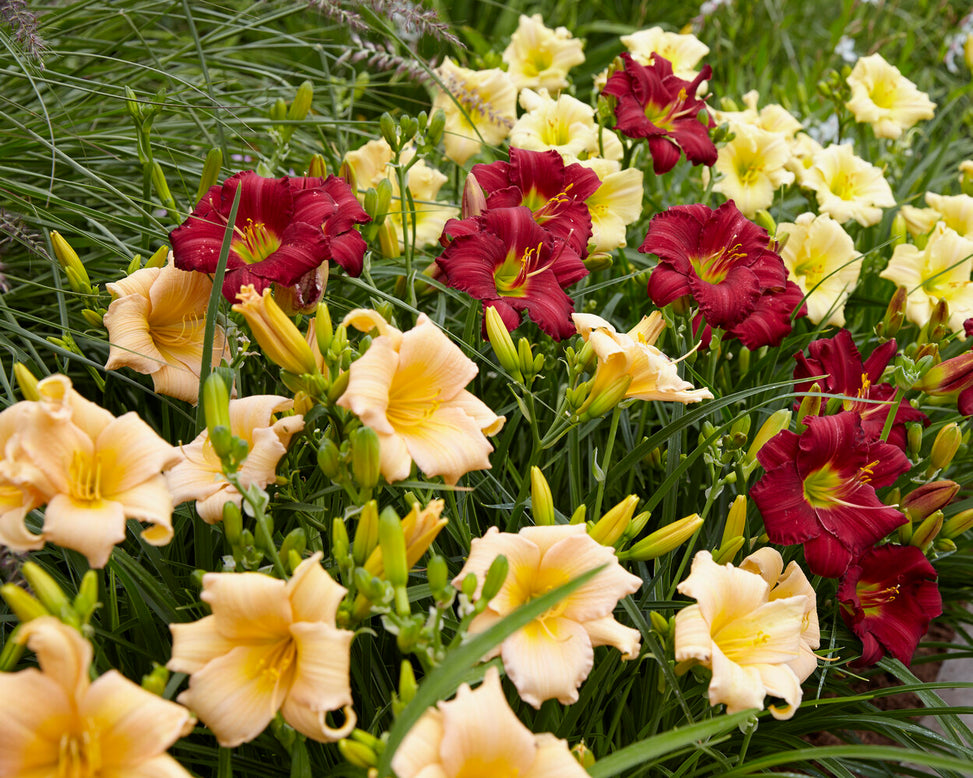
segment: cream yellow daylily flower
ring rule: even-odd
[[[620,37],[621,41],[639,64],[649,65],[655,53],[668,60],[671,64],[674,75],[691,82],[697,74],[696,66],[705,55],[709,53],[709,48],[694,35],[668,32],[657,26]]]
[[[524,88],[545,88],[555,92],[568,86],[567,73],[571,68],[584,62],[583,41],[574,38],[566,28],[560,27],[553,30],[544,25],[542,16],[538,14],[529,17],[522,14],[519,18],[518,27],[511,37],[510,43],[503,53],[502,60],[509,66],[507,70],[518,90]]]
[[[350,365],[347,389],[336,403],[354,413],[379,436],[382,475],[390,482],[407,478],[413,461],[426,476],[441,475],[447,483],[454,484],[465,472],[490,468],[489,455],[493,449],[487,439],[501,429],[506,418],[497,415],[465,388],[478,372],[476,365],[424,314],[420,314],[416,327],[404,333],[393,327],[374,311],[356,309],[345,317],[344,324],[365,332],[377,327],[379,333],[365,354]]]
[[[874,225],[882,218],[882,208],[895,206],[895,200],[890,187],[879,169],[854,154],[851,144],[832,145],[814,155],[811,166],[802,178],[801,185],[815,191],[820,210],[841,223],[853,220],[866,227]]]
[[[170,670],[190,674],[189,688],[177,697],[213,731],[222,747],[232,748],[257,737],[280,710],[285,721],[304,735],[320,742],[332,742],[347,736],[356,724],[349,681],[350,645],[355,633],[335,628],[336,611],[346,592],[321,566],[321,551],[300,563],[292,578],[286,582],[260,573],[207,573],[203,578],[202,600],[210,606],[213,614],[191,623],[170,625],[173,638],[172,656],[167,666]],[[337,730],[326,723],[327,713],[342,709],[345,721]]]
[[[734,132],[741,126],[749,126],[778,135],[788,140],[792,140],[797,132],[802,129],[802,124],[788,111],[779,104],[770,104],[758,109],[759,91],[751,90],[742,97],[745,108],[738,111],[714,110],[713,114],[717,123],[727,122]]]
[[[626,245],[626,227],[641,217],[643,194],[643,172],[635,167],[622,170],[618,161],[594,157],[579,161],[584,166],[593,170],[602,182],[599,188],[585,201],[590,213],[592,224],[592,234],[588,244],[589,253],[609,252]]]
[[[473,540],[468,560],[453,583],[457,587],[468,574],[474,573],[478,581],[474,599],[479,598],[488,568],[497,556],[504,555],[509,563],[508,575],[498,594],[492,599],[484,612],[473,619],[469,632],[478,634],[501,620],[522,605],[596,567],[607,565],[600,573],[544,614],[502,642],[489,656],[501,655],[506,672],[523,700],[538,709],[546,699],[556,698],[564,705],[578,700],[578,688],[592,669],[594,646],[610,645],[620,649],[623,659],[633,659],[639,654],[640,633],[615,621],[611,614],[620,598],[635,591],[643,584],[640,578],[627,572],[620,566],[612,548],[601,545],[589,536],[583,524],[527,527],[516,534],[501,532],[492,526],[485,536]]]
[[[851,89],[851,98],[845,105],[853,114],[857,122],[870,124],[877,137],[895,139],[919,121],[932,118],[936,105],[894,66],[884,60],[879,53],[859,58],[846,81]]]
[[[496,668],[491,667],[486,672],[483,682],[474,692],[467,683],[460,686],[453,700],[439,703],[425,712],[405,736],[392,759],[391,765],[398,778],[508,778],[584,778],[589,774],[572,755],[566,742],[548,733],[534,734],[520,722],[506,701]]]
[[[805,297],[809,320],[816,325],[822,322],[838,326],[845,326],[844,307],[846,301],[858,282],[862,265],[862,256],[856,252],[853,241],[840,224],[826,215],[804,213],[798,216],[795,223],[780,222],[777,227],[778,235],[788,235],[780,254],[788,271],[789,279],[798,285]]]
[[[523,89],[520,94],[520,103],[525,112],[511,128],[509,141],[511,146],[536,151],[557,150],[567,164],[590,157],[600,157],[613,160],[622,159],[623,146],[615,133],[598,125],[595,121],[592,107],[569,95],[561,94],[555,99],[544,90]]]
[[[902,205],[901,212],[912,237],[928,234],[939,220],[963,237],[973,239],[973,197],[965,194],[950,196],[927,192],[924,197],[929,208],[919,208],[907,205]]]
[[[23,624],[18,638],[36,653],[41,670],[32,668],[13,673],[0,673],[0,697],[5,703],[0,710],[0,776],[93,778],[124,776],[128,778],[190,778],[190,774],[165,752],[175,741],[191,732],[195,721],[187,709],[150,693],[112,669],[91,682],[89,675],[93,648],[81,635],[52,616],[44,616]]]
[[[712,670],[708,699],[713,706],[724,702],[728,714],[762,706],[767,695],[785,700],[785,707],[769,706],[776,719],[787,719],[793,716],[802,699],[801,684],[817,665],[812,651],[819,646],[815,595],[802,570],[792,561],[781,579],[782,561],[778,552],[765,548],[745,559],[740,567],[715,564],[709,551],[699,551],[694,558],[690,576],[677,587],[678,591],[698,601],[678,611],[675,620],[675,657],[683,671],[689,665],[698,663]]]
[[[799,185],[806,188],[805,179],[808,171],[813,164],[813,159],[824,147],[804,132],[797,132],[793,138],[789,140],[790,156],[784,167],[795,174],[796,180]]]
[[[795,175],[784,167],[790,158],[789,144],[783,135],[770,132],[748,124],[740,124],[734,127],[734,138],[719,150],[717,160],[713,168],[722,175],[717,179],[713,189],[734,201],[741,212],[751,220],[758,210],[765,209],[771,205],[778,189],[793,183]],[[704,176],[709,173],[704,168]]]
[[[73,391],[69,378],[56,374],[38,382],[39,401],[22,401],[0,413],[0,441],[5,443],[0,462],[0,542],[18,550],[38,548],[48,541],[83,553],[92,567],[104,567],[114,546],[126,538],[126,519],[133,518],[155,525],[143,531],[142,538],[154,545],[165,545],[172,537],[172,501],[162,472],[182,459],[178,450],[164,441],[133,411],[117,417]],[[22,523],[27,511],[46,502],[43,531],[38,535],[31,534]]]
[[[123,279],[105,286],[114,298],[103,319],[108,332],[110,347],[106,369],[113,370],[128,367],[152,377],[155,391],[196,405],[198,396],[206,311],[212,288],[212,280],[204,273],[176,269],[170,252],[168,264],[161,268],[144,268]],[[217,366],[227,350],[223,327],[215,325],[212,352],[212,364]]]
[[[927,323],[938,300],[943,299],[948,303],[950,329],[957,334],[964,333],[963,322],[973,316],[973,283],[970,276],[973,271],[973,240],[961,236],[941,222],[937,222],[922,251],[910,243],[896,246],[888,265],[879,275],[906,289],[906,317],[920,327]]]
[[[229,401],[230,432],[235,436],[243,439],[248,443],[249,452],[236,474],[245,488],[254,484],[263,488],[275,481],[277,464],[285,454],[292,437],[304,428],[302,415],[283,416],[275,421],[274,414],[293,408],[293,400],[282,396],[258,395]],[[203,430],[191,443],[182,447],[183,460],[167,472],[167,482],[174,504],[195,499],[197,513],[210,525],[221,520],[224,503],[230,502],[241,507],[242,496],[223,476],[221,461],[214,451],[207,430]]]

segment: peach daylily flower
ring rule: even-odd
[[[607,565],[600,573],[530,624],[507,638],[487,656],[502,656],[505,670],[523,700],[538,709],[546,699],[556,698],[564,705],[578,700],[578,688],[592,670],[595,646],[610,645],[620,649],[623,659],[636,658],[640,647],[639,631],[622,625],[613,618],[612,612],[620,598],[637,591],[643,580],[621,568],[612,548],[600,544],[589,536],[583,524],[527,527],[516,534],[503,532],[492,526],[485,536],[473,540],[469,557],[453,583],[456,587],[471,572],[478,578],[474,599],[479,597],[487,570],[497,556],[504,555],[509,563],[509,573],[498,594],[470,625],[470,633],[482,632],[524,604],[594,568]]]
[[[249,452],[237,473],[244,488],[254,484],[263,488],[275,481],[277,464],[286,453],[291,438],[305,427],[302,415],[287,416],[274,420],[274,414],[293,408],[293,401],[285,397],[272,395],[259,395],[229,401],[230,433],[247,441]],[[221,520],[224,503],[231,502],[240,507],[243,497],[223,476],[222,463],[214,451],[207,430],[203,430],[191,443],[182,447],[183,460],[167,472],[168,487],[176,504],[190,500],[196,500],[196,510],[206,522],[212,524]]]
[[[40,668],[0,674],[0,698],[6,702],[0,710],[0,776],[69,776],[80,778],[96,778],[100,776],[125,776],[129,778],[190,778],[190,774],[165,752],[177,739],[192,732],[194,720],[188,709],[158,697],[111,670],[90,682],[89,673],[93,648],[78,632],[49,615],[22,624],[20,638],[36,653]]]
[[[472,778],[476,776],[515,776],[522,778],[583,778],[589,774],[570,753],[566,742],[548,733],[534,734],[518,720],[506,701],[496,668],[490,667],[486,673],[483,682],[474,692],[467,683],[460,686],[453,700],[439,703],[425,712],[406,735],[393,757],[391,765],[398,778]]]
[[[802,698],[801,685],[817,664],[812,650],[819,645],[815,595],[802,570],[792,561],[781,579],[782,559],[777,551],[766,547],[746,558],[738,569],[731,564],[718,565],[707,550],[695,554],[690,576],[677,587],[678,591],[698,601],[677,612],[675,619],[675,659],[682,664],[680,670],[697,663],[713,670],[708,697],[713,706],[724,702],[728,714],[763,706],[765,696],[781,697],[787,704],[782,707],[770,705],[771,714],[778,719],[791,719]]]
[[[304,735],[320,742],[332,742],[347,736],[356,724],[349,681],[350,647],[354,632],[335,628],[336,611],[346,592],[321,566],[321,551],[300,564],[287,582],[259,573],[207,573],[203,578],[202,600],[211,606],[212,614],[192,623],[170,625],[173,638],[172,656],[167,666],[170,670],[190,674],[189,688],[177,700],[191,709],[214,733],[221,746],[231,748],[256,738],[280,710],[285,721]],[[342,708],[345,722],[337,730],[326,723],[326,714]]]
[[[857,122],[870,124],[878,138],[896,139],[919,121],[932,118],[936,105],[894,66],[876,53],[858,60],[846,80],[851,89],[851,98],[845,105],[853,114]]]
[[[0,413],[0,441],[5,442],[0,468],[0,542],[18,550],[39,548],[47,541],[84,553],[92,567],[104,567],[114,546],[125,539],[127,518],[134,518],[155,525],[143,531],[143,539],[154,545],[164,545],[172,539],[172,501],[162,471],[181,461],[180,451],[164,441],[133,411],[116,418],[110,412],[86,400],[73,390],[69,378],[55,374],[38,382],[39,401],[23,401]],[[32,535],[22,523],[27,511],[46,503],[44,526],[40,535]]]
[[[568,86],[567,73],[571,68],[584,62],[583,42],[572,37],[571,32],[562,26],[552,30],[544,25],[542,16],[538,14],[529,17],[522,14],[519,18],[518,26],[502,56],[502,60],[508,64],[508,71],[518,89],[527,88],[545,88],[556,92]]]
[[[409,474],[413,460],[426,476],[441,475],[447,483],[454,484],[468,471],[490,468],[489,455],[493,449],[487,438],[501,429],[506,418],[497,415],[465,388],[478,372],[477,366],[424,314],[420,314],[416,327],[404,333],[393,327],[374,311],[357,309],[347,315],[343,323],[365,332],[377,327],[379,333],[365,354],[350,365],[347,389],[336,403],[360,417],[363,424],[373,429],[379,437],[382,475],[390,482],[405,479]]]
[[[168,265],[161,268],[144,268],[121,280],[105,285],[114,298],[103,319],[108,330],[110,349],[106,369],[113,370],[129,367],[140,373],[151,375],[156,392],[195,404],[198,397],[206,311],[212,288],[212,280],[204,273],[180,270],[175,267],[170,252]],[[214,332],[211,364],[218,365],[226,350],[224,329],[217,325]]]

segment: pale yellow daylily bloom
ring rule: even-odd
[[[593,107],[569,95],[562,94],[553,99],[546,90],[523,89],[520,94],[520,103],[525,112],[516,122],[510,132],[509,143],[513,147],[537,151],[557,150],[566,164],[591,157],[600,157],[613,160],[621,159],[623,151],[621,142],[613,131],[600,127],[595,121]]]
[[[919,208],[907,205],[902,206],[901,211],[909,231],[914,237],[928,233],[940,221],[963,237],[973,239],[973,197],[963,194],[948,196],[927,192],[925,198],[928,208]]]
[[[5,703],[0,709],[0,776],[32,778],[69,776],[75,778],[125,777],[130,778],[190,778],[190,774],[165,752],[176,740],[192,731],[194,720],[188,709],[150,693],[112,669],[91,682],[89,676],[93,648],[81,635],[52,616],[44,616],[23,624],[18,638],[36,653],[41,670],[32,668],[13,673],[0,673],[0,697]]]
[[[566,742],[548,733],[534,734],[520,722],[506,701],[496,668],[491,667],[486,672],[483,682],[474,692],[467,683],[460,686],[454,699],[439,703],[425,712],[405,736],[392,758],[391,766],[398,778],[504,778],[512,776],[519,778],[584,778],[589,774],[572,755]]]
[[[691,82],[697,74],[696,66],[705,55],[709,53],[709,48],[692,34],[672,33],[657,26],[621,36],[621,40],[637,63],[649,66],[654,54],[660,55],[671,63],[674,75]]]
[[[949,305],[949,328],[958,335],[964,331],[963,322],[973,316],[973,282],[970,277],[973,270],[973,240],[961,236],[940,221],[935,226],[922,250],[911,244],[896,245],[888,265],[879,275],[906,289],[906,317],[920,327],[927,323],[938,300],[943,298]]]
[[[783,135],[770,132],[748,124],[740,124],[734,128],[734,138],[719,149],[717,160],[713,168],[722,175],[717,179],[713,189],[734,201],[741,212],[749,218],[753,218],[757,211],[768,208],[773,202],[778,189],[793,183],[795,175],[784,167],[790,158],[790,146]],[[708,171],[704,169],[704,175],[708,175]]]
[[[198,395],[207,305],[212,291],[212,280],[204,273],[176,269],[170,252],[168,264],[161,268],[144,268],[123,279],[105,286],[114,298],[103,319],[108,332],[110,347],[106,369],[113,370],[128,367],[152,377],[155,391],[196,405]],[[212,351],[212,365],[218,365],[226,352],[226,341],[223,327],[215,325]]]
[[[502,56],[502,60],[509,66],[507,70],[518,90],[524,88],[545,88],[556,92],[568,86],[567,73],[571,68],[584,62],[583,41],[574,38],[566,28],[560,27],[553,30],[544,25],[542,16],[538,14],[529,17],[522,14],[519,18],[518,26]]]
[[[447,117],[443,141],[448,158],[461,165],[480,150],[481,144],[497,145],[506,139],[516,117],[516,102],[517,90],[510,76],[498,68],[478,71],[460,67],[447,56],[436,72],[447,90],[438,93],[433,102],[432,112],[442,109]]]
[[[696,662],[712,670],[708,699],[713,706],[724,702],[728,714],[762,706],[767,695],[785,700],[785,707],[770,706],[771,714],[778,719],[791,718],[802,700],[801,683],[817,665],[812,650],[819,645],[815,596],[803,572],[793,562],[781,580],[782,561],[778,552],[768,548],[748,557],[740,567],[716,564],[707,550],[695,554],[690,576],[677,587],[678,591],[698,601],[677,612],[675,620],[675,657],[683,669]]]
[[[302,415],[284,416],[274,421],[274,414],[291,409],[294,402],[286,397],[271,395],[258,395],[229,401],[230,432],[235,436],[243,439],[248,443],[249,453],[237,472],[242,486],[247,487],[254,484],[262,488],[276,481],[276,466],[285,454],[292,437],[304,428]],[[207,430],[203,430],[192,442],[182,447],[183,460],[167,472],[168,487],[175,504],[190,500],[196,500],[196,509],[202,519],[211,524],[221,521],[224,503],[230,502],[241,507],[242,496],[223,476],[221,461],[214,451]]]
[[[787,234],[787,239],[780,253],[792,281],[798,285],[804,295],[810,321],[815,324],[823,322],[838,326],[845,326],[844,309],[846,300],[857,285],[862,265],[862,257],[855,249],[853,240],[839,223],[827,216],[803,213],[792,223],[780,222],[777,227],[778,236]]]
[[[5,454],[0,460],[0,542],[18,550],[34,549],[48,541],[83,553],[92,567],[104,567],[114,546],[125,539],[127,518],[134,518],[155,525],[143,531],[143,539],[154,545],[165,545],[172,537],[172,502],[162,472],[182,459],[178,450],[164,441],[133,411],[117,417],[73,391],[69,378],[56,374],[38,382],[39,401],[24,401],[0,413],[0,438],[6,438]],[[43,531],[35,536],[22,525],[27,511],[46,502]]]
[[[804,132],[797,132],[789,142],[790,156],[784,167],[795,174],[796,180],[799,185],[806,188],[805,179],[808,171],[813,164],[814,157],[825,148]]]
[[[589,253],[609,252],[626,245],[626,227],[641,217],[643,194],[643,172],[635,167],[622,170],[619,162],[598,157],[591,157],[579,163],[593,170],[602,182],[599,188],[585,201],[590,213],[592,224],[592,234],[588,244]]]
[[[919,121],[932,118],[936,105],[894,66],[877,53],[858,59],[846,81],[851,89],[851,98],[845,105],[853,114],[857,122],[870,124],[877,137],[895,139]]]
[[[623,659],[636,658],[640,647],[640,633],[617,622],[611,614],[620,598],[637,591],[642,580],[621,568],[612,548],[601,545],[588,535],[584,524],[525,527],[517,534],[502,532],[492,526],[485,536],[473,540],[469,557],[454,582],[455,587],[470,573],[475,574],[478,581],[474,599],[479,597],[488,568],[497,556],[504,555],[510,564],[508,574],[499,592],[470,625],[470,633],[482,632],[527,602],[599,566],[606,565],[603,570],[544,614],[503,641],[489,656],[501,655],[506,672],[523,700],[538,709],[545,700],[555,698],[565,705],[578,700],[578,688],[591,671],[595,646],[610,645],[620,649]]]
[[[882,209],[896,205],[890,186],[879,169],[855,155],[851,144],[831,145],[814,155],[811,165],[801,180],[801,185],[815,191],[820,210],[841,223],[853,220],[866,227],[876,224],[882,218]]]
[[[696,389],[678,376],[676,363],[653,345],[665,326],[660,313],[654,313],[644,318],[627,333],[620,333],[607,321],[596,315],[576,313],[571,315],[578,332],[591,346],[598,358],[598,362],[590,397],[596,397],[600,388],[607,389],[621,377],[630,376],[632,380],[624,394],[625,399],[672,401],[687,404],[714,398],[708,389]]]
[[[336,403],[354,413],[379,436],[382,475],[390,482],[405,479],[409,474],[413,460],[425,476],[441,475],[447,483],[454,484],[465,472],[490,468],[489,455],[493,449],[487,438],[500,430],[506,418],[497,415],[465,388],[478,372],[476,365],[424,314],[420,314],[416,327],[404,333],[389,325],[376,312],[358,309],[346,315],[344,324],[367,332],[374,327],[380,332],[364,355],[351,364],[347,389]]]
[[[335,628],[336,611],[346,592],[321,566],[321,551],[300,564],[287,582],[259,573],[207,573],[203,578],[202,600],[211,606],[212,614],[192,623],[170,625],[173,638],[172,656],[167,666],[170,670],[190,674],[189,688],[177,697],[212,730],[221,746],[231,748],[256,738],[280,710],[285,721],[304,735],[320,742],[332,742],[347,736],[356,724],[349,681],[350,647],[354,632]],[[345,723],[336,729],[328,725],[326,715],[342,708]]]

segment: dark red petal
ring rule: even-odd
[[[878,464],[873,468],[870,482],[873,487],[878,488],[890,485],[896,481],[898,477],[909,470],[913,466],[901,448],[886,442],[875,441],[868,444],[867,460]]]
[[[489,164],[483,163],[476,164],[472,167],[471,172],[488,197],[492,194],[511,187],[520,189],[511,177],[511,164],[503,161],[498,161]],[[507,206],[522,204],[519,201],[515,203],[506,203]]]
[[[957,407],[960,414],[964,416],[973,416],[973,386],[961,392],[957,399]]]
[[[802,294],[793,282],[788,281],[785,290],[781,292],[764,294],[755,302],[751,313],[742,321],[732,328],[732,334],[736,337],[748,348],[752,350],[766,345],[777,346],[792,330],[792,315],[801,301]]]
[[[815,575],[831,578],[837,578],[848,568],[853,556],[839,540],[827,532],[822,533],[804,544],[805,558],[809,570]]]
[[[896,340],[892,339],[876,347],[864,363],[863,368],[869,380],[872,384],[876,384],[880,379],[885,368],[895,355],[897,350]]]
[[[343,268],[351,277],[359,277],[363,268],[363,259],[367,246],[365,240],[357,231],[352,229],[331,239],[329,243],[330,258]]]
[[[185,222],[170,233],[170,242],[173,252],[175,266],[182,270],[194,270],[209,273],[216,272],[226,227],[226,220],[215,210],[209,207],[209,202],[205,197],[193,213]],[[227,266],[246,264],[231,251]]]
[[[907,521],[906,517],[896,509],[884,505],[876,498],[873,488],[862,486],[848,494],[842,495],[852,505],[848,506],[840,505],[827,509],[817,509],[817,515],[822,527],[830,534],[836,537],[855,557],[864,550],[873,545]]]
[[[820,534],[821,529],[815,513],[805,499],[803,481],[792,463],[769,471],[748,492],[763,516],[766,532],[772,542],[787,545],[803,543]]]
[[[502,240],[492,233],[482,232],[459,236],[453,240],[436,261],[446,275],[446,281],[449,286],[466,292],[476,299],[494,299],[498,296],[494,274],[496,268],[503,264],[506,254],[506,247]]]
[[[808,429],[800,437],[797,461],[800,474],[804,477],[826,464],[849,478],[855,477],[868,462],[866,445],[858,416],[852,410],[829,416],[804,418]]]
[[[566,294],[551,273],[543,273],[530,279],[527,284],[527,295],[522,298],[508,298],[512,306],[525,308],[534,322],[545,332],[560,341],[577,333],[571,315],[574,311],[573,299]]]
[[[723,280],[712,285],[700,279],[694,274],[689,278],[689,285],[692,294],[706,320],[711,326],[726,330],[730,330],[752,312],[761,292],[756,276],[749,268],[743,265],[738,265],[731,268]]]
[[[691,294],[688,276],[674,270],[668,262],[660,262],[653,270],[648,283],[647,290],[648,296],[656,306],[661,307],[682,296]]]
[[[231,210],[237,187],[242,189],[235,225],[245,227],[250,219],[255,223],[262,223],[269,231],[278,236],[282,234],[292,219],[293,211],[293,197],[287,178],[265,178],[252,171],[245,171],[228,178],[222,187],[220,209],[223,215],[228,217]]]
[[[677,163],[681,155],[680,146],[675,142],[666,136],[653,136],[648,138],[648,143],[651,155],[653,159],[653,170],[656,175],[661,175],[670,171]]]
[[[701,256],[699,245],[703,224],[710,218],[712,211],[704,205],[694,204],[685,206],[674,206],[653,217],[645,238],[639,249],[641,253],[653,253],[662,259],[669,260],[680,272],[689,273],[691,268],[689,257]]]
[[[571,245],[556,240],[551,243],[551,249],[543,255],[541,264],[551,261],[550,257],[556,257],[550,268],[559,285],[563,288],[570,286],[589,274],[589,270]]]
[[[348,183],[338,176],[330,175],[325,179],[321,185],[324,191],[334,199],[344,217],[349,218],[356,223],[368,223],[371,219],[360,204]]]
[[[516,207],[524,204],[524,194],[519,187],[510,185],[500,188],[488,193],[486,197],[487,208],[492,209],[497,208]]]
[[[718,152],[708,133],[707,127],[694,116],[681,120],[676,121],[669,135],[673,137],[691,162],[695,165],[703,164],[707,166],[713,166],[717,160]]]
[[[493,307],[499,314],[504,325],[508,331],[513,331],[519,326],[522,320],[522,314],[510,306],[505,298],[498,298],[491,300],[483,300],[483,306],[484,316],[482,329],[484,338],[487,338],[486,329],[486,321],[485,316],[487,307]]]
[[[757,453],[757,460],[766,472],[789,464],[793,465],[796,461],[800,448],[800,436],[788,430],[782,430],[763,445]]]

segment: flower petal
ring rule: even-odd
[[[216,627],[225,638],[232,641],[250,641],[264,643],[278,641],[288,635],[293,616],[284,581],[259,573],[244,572],[240,573],[207,573],[203,578],[202,600],[211,606],[216,622]]]
[[[322,553],[318,552],[300,564],[286,586],[295,622],[324,622],[334,625],[338,607],[347,592],[345,588],[336,582],[321,566]]]
[[[31,770],[47,768],[46,775],[56,774],[59,755],[59,735],[71,726],[71,707],[74,701],[73,694],[45,673],[30,668],[20,672],[0,674],[0,697],[8,702],[0,712],[0,776],[22,776]],[[13,704],[13,701],[29,702],[31,704]]]
[[[578,688],[591,671],[594,659],[593,649],[590,638],[582,625],[566,618],[549,617],[542,620],[536,620],[503,641],[501,651],[505,670],[524,701],[538,709],[545,700],[555,698],[563,704],[572,704],[578,700]]]
[[[46,506],[44,525],[44,535],[47,540],[64,547],[76,550],[86,556],[91,567],[102,568],[107,563],[113,547],[125,540],[126,532],[124,506],[119,502],[104,500],[93,502],[80,502],[65,494],[56,494]]]
[[[440,748],[444,737],[443,714],[435,708],[430,708],[424,713],[403,738],[391,761],[391,765],[398,778],[417,778],[425,770],[437,766],[443,778],[448,778],[440,765]]]
[[[537,747],[534,761],[529,770],[524,774],[524,778],[585,778],[589,774],[574,757],[569,749],[567,742],[547,732],[534,736]]]
[[[355,634],[348,630],[340,630],[329,624],[318,622],[301,622],[291,625],[291,634],[297,646],[297,665],[293,682],[287,696],[288,700],[317,712],[333,711],[352,703],[349,675],[350,669],[350,646]]]
[[[190,674],[197,671],[210,661],[229,652],[236,646],[237,642],[228,639],[220,633],[214,616],[210,615],[191,623],[174,623],[169,625],[173,640],[170,660],[166,666],[169,670]]]

